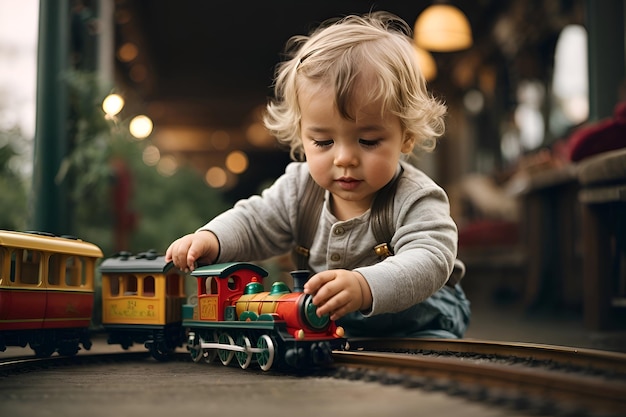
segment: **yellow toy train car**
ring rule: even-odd
[[[172,263],[166,263],[163,257],[153,251],[149,251],[135,255],[125,252],[104,260],[100,266],[102,277],[102,324],[108,335],[108,344],[119,344],[125,349],[136,343],[143,343],[156,360],[167,360],[174,352],[176,348],[182,346],[185,339],[185,332],[181,324],[182,318],[182,307],[186,299],[184,291],[184,274],[174,267]]]

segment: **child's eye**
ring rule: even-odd
[[[380,139],[373,140],[359,139],[359,143],[364,146],[367,147],[375,147],[379,145],[380,143]]]
[[[322,148],[328,147],[332,145],[333,144],[333,140],[313,140],[313,142],[314,146]]]

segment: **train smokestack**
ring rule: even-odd
[[[297,270],[295,271],[291,271],[290,273],[293,279],[293,292],[303,292],[305,283],[307,282],[310,276],[310,270]]]

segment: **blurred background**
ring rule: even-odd
[[[620,331],[626,328],[625,204],[626,130],[624,40],[624,0],[560,0],[396,1],[347,0],[337,1],[65,0],[0,0],[0,229],[35,230],[76,236],[98,244],[107,256],[119,251],[165,250],[170,241],[192,231],[242,198],[259,192],[282,173],[290,157],[262,127],[263,108],[272,94],[272,78],[286,41],[293,35],[306,34],[325,19],[378,10],[394,12],[414,28],[416,53],[432,93],[448,104],[447,131],[433,154],[419,155],[416,164],[447,190],[459,231],[460,256],[469,268],[464,285],[473,304],[516,306],[519,311],[566,315],[588,331]],[[269,268],[288,269],[287,259],[269,260]]]

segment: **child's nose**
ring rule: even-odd
[[[353,166],[358,164],[358,158],[356,150],[351,146],[347,146],[344,145],[340,146],[335,146],[335,157],[334,162],[336,166]]]

